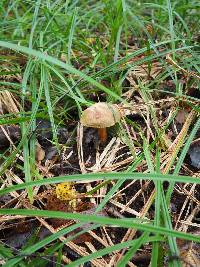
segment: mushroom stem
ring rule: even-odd
[[[105,143],[107,140],[107,132],[106,128],[98,128],[98,132],[100,141],[100,143]]]

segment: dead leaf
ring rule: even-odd
[[[200,261],[198,255],[199,255],[197,251],[192,248],[191,249],[183,251],[182,253],[181,251],[180,257],[185,260],[184,261],[182,265],[182,267],[189,267],[187,266],[199,267],[200,265]]]
[[[184,110],[179,110],[177,114],[175,119],[178,123],[183,124],[185,122],[188,115],[188,112]]]
[[[36,144],[36,161],[38,162],[42,161],[45,157],[45,151],[44,150],[38,142]]]

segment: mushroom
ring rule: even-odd
[[[122,117],[122,113],[119,106],[116,104],[111,104],[104,102],[98,102],[100,103],[96,103],[85,110],[83,112],[80,121],[84,126],[89,127],[97,128],[98,130],[99,138],[101,143],[102,143],[106,142],[107,138],[107,133],[106,128],[115,125],[115,123],[119,122]]]

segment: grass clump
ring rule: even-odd
[[[1,180],[0,203],[1,224],[0,229],[0,259],[3,266],[35,266],[48,266],[52,264],[59,266],[137,266],[198,266],[199,236],[199,170],[192,162],[191,151],[199,151],[199,129],[200,125],[199,112],[199,56],[198,47],[199,35],[197,26],[199,18],[198,11],[199,5],[197,1],[132,1],[124,0],[82,1],[46,0],[29,1],[3,0],[0,4],[1,19],[0,42],[1,69],[0,74],[0,132],[1,164],[0,168]],[[100,143],[96,129],[83,127],[79,122],[82,111],[96,102],[106,102],[120,106],[126,114],[119,123],[110,128],[107,143]],[[68,207],[65,202],[54,194],[53,199],[54,184],[73,182],[73,192],[77,193],[76,208]],[[45,155],[44,159],[37,160],[37,143]],[[17,239],[23,240],[19,245]],[[45,230],[49,233],[44,237]]]

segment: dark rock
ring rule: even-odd
[[[53,138],[53,134],[51,125],[50,121],[42,119],[37,119],[36,122],[36,131],[35,129],[36,136],[40,144],[45,147],[51,145],[51,142]],[[20,140],[21,136],[21,130],[19,126],[17,125],[10,125],[8,126],[3,126],[9,137],[14,143]],[[68,141],[69,136],[67,128],[63,127],[61,127],[57,129],[57,133],[58,141],[59,143],[64,144]],[[11,144],[10,143],[1,127],[0,130],[0,148],[4,148],[9,146]],[[30,135],[31,137],[31,132]]]
[[[39,142],[42,146],[47,146],[51,144],[51,140],[53,139],[53,134],[50,120],[38,119],[36,121],[37,128],[36,131],[36,136]],[[63,127],[61,127],[57,129],[57,132],[58,142],[62,144],[66,143],[69,137],[69,136],[67,128]]]
[[[196,168],[199,169],[200,169],[200,142],[197,142],[193,144],[190,148],[188,152],[189,155],[191,160],[191,165]]]
[[[47,147],[46,150],[46,154],[45,159],[48,160],[52,160],[52,158],[56,156],[57,154],[58,156],[58,151],[56,147],[54,146],[49,146],[51,147]]]
[[[9,137],[14,143],[20,139],[21,133],[19,126],[15,126],[12,125],[8,126],[3,126]],[[0,130],[0,148],[6,147],[10,145],[10,143],[8,139],[4,133],[4,132],[1,127]]]

